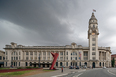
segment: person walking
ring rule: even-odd
[[[62,66],[61,71],[63,74],[63,68]]]

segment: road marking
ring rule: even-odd
[[[82,70],[78,72],[86,71],[87,70]]]
[[[76,76],[77,77],[78,77],[84,73],[81,73]]]
[[[114,75],[116,74],[112,73],[108,70],[107,70],[110,74]]]
[[[68,73],[59,75],[53,76],[50,77],[56,77],[66,75],[68,75]]]

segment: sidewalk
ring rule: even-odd
[[[54,77],[62,75],[65,75],[69,73],[73,72],[86,71],[86,69],[74,69],[64,68],[63,73],[61,73],[61,68],[57,68],[60,69],[55,71],[45,73],[39,74],[28,76],[29,77]]]

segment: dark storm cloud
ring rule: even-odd
[[[100,32],[98,45],[101,46],[109,46],[113,47],[113,53],[115,53],[114,50],[115,49],[113,44],[111,40],[110,39],[109,41],[110,37],[114,37],[115,30],[113,28],[109,27],[108,21],[109,17],[111,21],[111,14],[114,18],[116,12],[114,10],[110,10],[113,7],[115,7],[115,5],[111,3],[115,3],[115,1],[113,2],[106,0],[104,1],[106,2],[99,0],[66,0],[6,0],[0,0],[0,31],[1,41],[0,39],[1,44],[0,45],[2,49],[6,43],[7,44],[8,44],[13,41],[19,44],[28,45],[64,45],[68,44],[68,45],[72,42],[76,42],[76,43],[84,46],[88,46],[87,32],[88,28],[88,23],[89,19],[91,16],[92,9],[96,9],[97,11],[95,14],[95,15],[98,20],[98,27]],[[108,9],[109,10],[111,11],[109,13]],[[113,25],[115,24],[110,24]]]

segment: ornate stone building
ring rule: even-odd
[[[0,51],[0,67],[4,67],[4,63],[5,57],[5,52],[1,50]]]
[[[42,67],[50,67],[53,59],[52,54],[51,56],[50,52],[59,53],[59,56],[55,65],[55,67],[60,67],[62,66],[69,67],[70,65],[75,66],[79,66],[86,65],[88,67],[92,66],[95,67],[104,67],[102,66],[110,67],[111,65],[111,52],[110,47],[98,47],[98,34],[99,36],[98,24],[97,20],[94,15],[94,13],[92,13],[92,15],[89,21],[88,37],[89,43],[89,47],[83,47],[82,45],[78,45],[75,43],[71,43],[71,45],[59,46],[29,46],[17,45],[17,44],[12,42],[11,45],[6,45],[5,50],[5,57],[4,66],[6,67],[10,67],[12,64],[15,67],[24,67],[29,66],[38,67],[40,63],[40,65]],[[39,61],[39,56],[40,58],[40,62]]]

